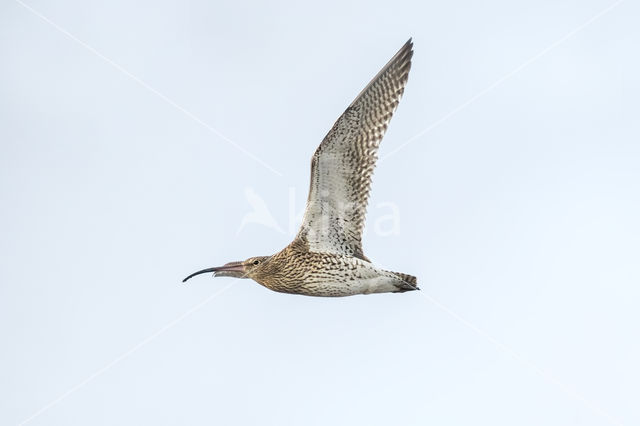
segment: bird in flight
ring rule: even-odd
[[[373,171],[376,163],[378,148],[393,114],[403,93],[411,66],[413,44],[410,38],[346,109],[323,140],[312,157],[310,190],[302,225],[295,239],[280,252],[270,256],[252,257],[244,261],[231,262],[219,267],[203,269],[186,277],[183,282],[199,274],[212,273],[217,277],[250,278],[267,288],[278,292],[314,296],[334,297],[387,292],[401,293],[418,289],[416,277],[402,273],[388,271],[374,266],[364,254],[361,242]]]

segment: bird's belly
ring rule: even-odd
[[[394,283],[395,280],[388,277],[380,276],[379,277],[365,278],[341,281],[331,281],[333,280],[315,282],[311,283],[307,282],[303,283],[296,289],[296,293],[310,296],[331,297],[341,297],[362,294],[382,293],[398,291],[398,287]]]

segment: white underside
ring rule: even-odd
[[[397,292],[399,288],[393,283],[398,283],[398,279],[385,276],[374,277],[345,282],[325,282],[313,289],[310,289],[313,295],[329,297],[334,296],[346,296],[362,294]]]

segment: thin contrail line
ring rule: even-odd
[[[223,134],[218,130],[201,119],[194,114],[154,88],[140,78],[130,72],[123,67],[71,33],[57,24],[29,5],[20,0],[14,0],[19,4],[71,39],[97,56],[145,88],[207,129],[214,134],[230,144],[240,151],[272,172],[279,176],[283,176],[283,174]]]
[[[565,384],[553,375],[533,362],[523,356],[485,331],[463,317],[423,291],[419,292],[419,294],[461,323],[476,333],[484,338],[517,361],[526,366],[556,386],[570,397],[580,402],[597,414],[607,419],[616,425],[622,425],[620,420],[605,411],[599,406]]]
[[[98,370],[44,406],[19,424],[21,426],[31,421],[59,403],[92,381],[158,337],[203,307],[212,300],[223,293],[235,284],[230,282],[230,284],[215,292],[155,332]]]
[[[412,142],[423,136],[463,110],[482,97],[493,90],[512,77],[554,49],[559,46],[618,6],[626,0],[618,0],[604,9],[582,24],[572,30],[564,36],[512,70],[496,81],[470,98],[468,100],[452,110],[448,113],[413,136],[403,143],[389,152],[378,161],[380,163],[392,156]]]

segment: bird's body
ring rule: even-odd
[[[262,285],[277,292],[330,297],[417,290],[417,279],[411,275],[387,271],[374,266],[363,253],[361,241],[372,176],[380,143],[404,90],[411,64],[412,44],[410,39],[355,99],[334,125],[316,151],[312,159],[310,191],[302,226],[294,241],[279,252],[271,256],[254,257],[241,262],[231,262],[221,267],[204,269],[189,276],[184,281],[200,273],[213,272],[215,276],[229,276],[237,278],[251,278]]]
[[[330,253],[321,253],[310,251],[300,241],[295,241],[280,252],[270,257],[252,278],[259,283],[268,288],[278,292],[317,296],[333,297],[375,293],[394,292],[400,292],[414,290],[416,285],[415,278],[377,268],[371,262],[356,257]]]

